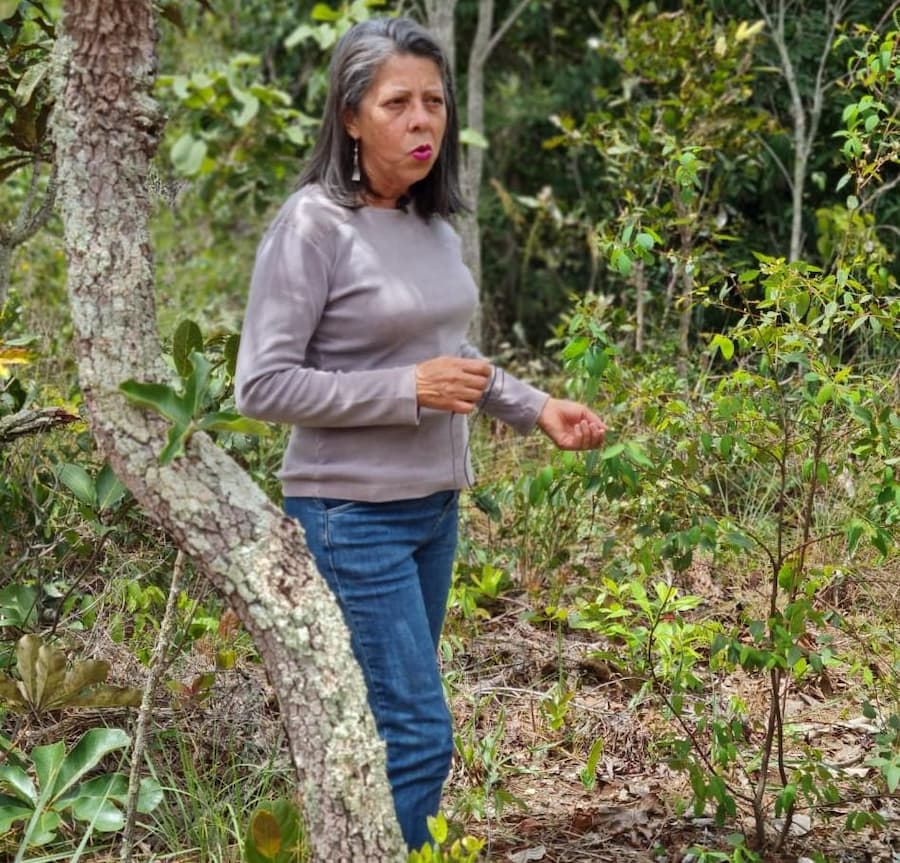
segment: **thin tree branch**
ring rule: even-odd
[[[153,694],[162,675],[174,625],[175,609],[184,561],[184,554],[179,548],[174,564],[168,597],[157,641],[151,661],[150,672],[146,681],[135,730],[128,790],[126,802],[126,823],[124,828],[120,858],[123,863],[131,863],[134,843],[134,830],[138,800],[140,775],[146,735],[152,712]]]
[[[829,14],[830,19],[827,25],[826,41],[819,59],[813,94],[813,104],[810,111],[809,126],[807,133],[808,149],[811,151],[817,132],[823,106],[826,87],[823,83],[827,62],[831,54],[836,32],[846,6],[846,0],[839,0],[833,4],[829,2],[826,7],[826,13]]]
[[[789,189],[793,190],[794,180],[786,165],[777,153],[765,139],[760,136],[758,138],[764,148],[774,160],[781,172],[788,185]]]
[[[496,46],[519,16],[526,6],[529,4],[530,0],[520,0],[517,6],[508,14],[506,18],[491,38],[485,47],[483,52],[482,61],[486,61]]]

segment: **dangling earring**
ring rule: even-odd
[[[354,139],[353,148],[353,166],[351,178],[352,182],[360,182],[361,178],[358,153],[359,153],[359,144],[358,139]]]

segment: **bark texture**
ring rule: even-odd
[[[255,641],[277,693],[305,807],[314,861],[403,861],[407,857],[395,816],[385,773],[383,749],[366,702],[365,689],[339,609],[312,562],[299,528],[272,506],[247,475],[203,434],[193,437],[186,456],[164,468],[156,459],[164,441],[165,423],[129,405],[117,390],[121,380],[165,380],[155,321],[153,262],[148,230],[147,166],[156,148],[161,119],[150,93],[156,70],[156,35],[152,0],[66,0],[57,61],[58,96],[54,120],[61,204],[69,266],[69,287],[81,387],[98,447],[147,512],[154,516],[232,604]]]

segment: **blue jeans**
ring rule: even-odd
[[[350,631],[352,647],[367,682],[369,704],[387,749],[387,769],[397,817],[409,848],[418,848],[430,840],[426,818],[438,812],[442,786],[449,772],[453,749],[451,718],[445,702],[437,658],[437,650],[447,602],[457,538],[458,493],[449,490],[420,499],[373,503],[305,497],[287,497],[283,505],[287,514],[302,523],[311,554],[337,599]]]

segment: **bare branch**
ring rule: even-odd
[[[77,421],[79,417],[68,412],[61,408],[54,407],[29,410],[25,410],[0,418],[0,449],[5,444],[19,437],[42,433],[50,430],[55,427]]]
[[[500,41],[531,0],[520,0],[516,7],[510,12],[485,47],[482,61],[486,60]]]
[[[770,155],[780,170],[790,189],[793,190],[793,178],[787,167],[777,153],[765,139],[760,137],[759,140],[763,147]]]
[[[140,770],[147,730],[151,718],[153,694],[163,674],[166,654],[170,646],[174,624],[176,602],[179,591],[184,562],[184,552],[179,549],[176,556],[171,579],[169,592],[157,641],[150,664],[150,672],[145,683],[142,700],[137,719],[131,756],[132,760],[126,802],[126,822],[123,834],[122,846],[120,858],[123,863],[131,863],[134,843],[134,830],[138,799]]]

